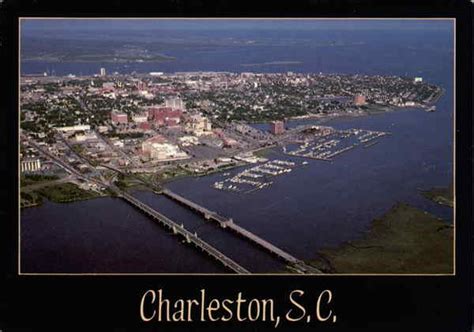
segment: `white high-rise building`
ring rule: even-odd
[[[106,76],[106,72],[105,68],[100,68],[100,76]]]
[[[176,109],[180,109],[184,110],[185,106],[183,101],[179,98],[169,98],[165,100],[165,105],[166,107],[170,107]]]

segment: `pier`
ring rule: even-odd
[[[227,218],[221,215],[183,197],[167,189],[164,189],[160,192],[167,197],[181,204],[198,213],[203,215],[206,220],[212,220],[218,222],[221,227],[232,230],[233,232],[256,244],[283,260],[297,270],[297,272],[304,273],[322,273],[321,271],[315,268],[308,266],[302,261],[251,232],[233,222],[232,218]]]
[[[118,196],[146,214],[162,225],[171,230],[175,234],[182,235],[188,243],[192,243],[198,248],[207,253],[223,264],[226,267],[239,274],[249,274],[250,272],[206,242],[198,237],[196,233],[192,233],[186,229],[185,229],[183,225],[179,225],[173,221],[129,194],[124,192],[118,192]]]

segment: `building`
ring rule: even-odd
[[[183,112],[179,109],[174,109],[170,107],[152,107],[148,109],[148,116],[155,124],[160,126],[163,125],[176,125],[180,123]]]
[[[91,131],[87,132],[79,132],[75,134],[74,139],[77,143],[80,143],[93,140],[97,140],[97,136],[96,136],[95,132]]]
[[[136,123],[140,123],[147,122],[148,120],[148,115],[147,113],[144,113],[140,114],[136,114],[132,116],[132,121]]]
[[[136,84],[135,84],[138,90],[146,90],[147,86],[146,82],[141,81],[137,81]]]
[[[149,122],[142,122],[138,124],[139,129],[145,131],[147,131],[151,129],[151,126]]]
[[[272,134],[277,135],[278,135],[282,134],[285,130],[284,122],[282,121],[274,121],[270,123],[272,124],[271,125],[270,130]]]
[[[102,84],[102,88],[105,90],[109,91],[113,91],[115,87],[115,86],[114,82],[105,82]]]
[[[27,172],[33,172],[37,171],[41,169],[41,163],[39,159],[25,159],[27,160],[22,160],[20,165],[20,169],[22,173]]]
[[[142,151],[143,155],[151,159],[158,160],[183,159],[188,157],[186,153],[180,150],[178,146],[170,143],[166,140],[163,136],[157,135],[142,142]]]
[[[209,119],[205,117],[200,114],[192,114],[187,117],[186,122],[186,128],[187,130],[192,132],[196,135],[201,135],[207,132],[211,132],[212,130],[212,125]]]
[[[182,146],[188,146],[195,145],[199,143],[198,138],[195,136],[181,136],[183,137],[179,137],[178,139]]]
[[[366,100],[365,96],[361,95],[355,95],[354,98],[353,103],[354,101],[354,105],[359,106],[364,105],[366,104]]]
[[[105,68],[100,68],[100,76],[106,76],[106,72]]]
[[[112,123],[117,124],[127,124],[128,122],[128,117],[126,113],[122,113],[114,110],[114,111],[111,112],[111,119]]]
[[[100,133],[104,133],[108,131],[110,129],[106,126],[98,126],[97,129],[98,127],[98,132]]]
[[[423,81],[422,77],[415,77],[414,79],[414,83],[421,83]]]
[[[185,108],[184,102],[179,98],[169,98],[165,100],[165,107],[171,107],[169,108],[184,110]]]
[[[54,128],[57,130],[65,133],[79,131],[89,131],[90,129],[90,125],[77,125],[73,126],[60,127]]]

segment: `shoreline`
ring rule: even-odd
[[[373,219],[370,223],[367,230],[362,236],[342,243],[334,247],[329,247],[318,250],[313,258],[306,260],[307,263],[325,271],[325,273],[363,273],[378,273],[411,274],[415,273],[446,274],[452,273],[453,269],[454,237],[454,228],[450,220],[444,220],[424,210],[414,206],[409,203],[397,202],[382,215]],[[437,192],[441,190],[447,191],[446,188],[433,188],[424,192]],[[424,265],[424,261],[431,255],[432,265]],[[432,199],[432,201],[441,205],[450,206],[441,202]],[[423,252],[425,256],[420,256],[419,252]]]
[[[69,182],[65,182],[60,184],[54,183],[48,186],[48,183],[44,183],[44,187],[30,191],[22,192],[20,187],[20,210],[24,209],[42,206],[45,200],[48,201],[59,204],[65,204],[98,198],[112,196],[108,191],[100,193],[95,191],[82,189],[77,184]],[[22,193],[26,203],[22,205]]]
[[[309,121],[313,120],[317,121],[317,124],[327,123],[332,121],[343,120],[379,115],[389,112],[395,112],[401,110],[409,111],[411,107],[399,107],[393,106],[381,112],[372,113],[367,112],[355,114],[339,113],[337,115],[329,116],[322,116],[317,114],[292,117],[287,121]],[[201,177],[221,173],[234,168],[246,165],[246,164],[237,163],[237,164],[230,166],[199,173],[195,173],[183,169],[184,173],[168,177],[157,182],[158,185],[165,185],[174,181],[190,177]],[[266,154],[279,145],[275,144],[274,145],[266,146],[247,151],[248,152],[257,155],[260,153]],[[126,190],[140,190],[151,191],[153,190],[143,185],[133,184],[125,189]],[[57,203],[66,203],[84,200],[87,199],[93,199],[94,197],[86,198],[72,199]],[[31,205],[22,206],[21,209],[26,208],[40,206],[41,202]],[[444,88],[437,97],[437,101],[443,94]],[[413,110],[419,110],[424,109],[421,107],[413,107]],[[96,197],[105,197],[111,195],[99,195]],[[258,124],[267,124],[270,122],[259,122]],[[436,201],[436,203],[443,204]],[[425,197],[429,198],[424,194]]]
[[[435,187],[428,190],[420,190],[421,195],[427,199],[442,206],[446,206],[452,208],[454,207],[454,203],[453,186],[451,185],[447,187]]]

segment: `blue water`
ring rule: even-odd
[[[174,44],[162,52],[177,57],[175,61],[157,64],[143,64],[116,65],[96,63],[60,63],[22,62],[22,73],[32,73],[54,70],[56,74],[96,74],[101,66],[120,73],[159,71],[169,72],[203,70],[227,71],[356,73],[422,76],[425,81],[441,86],[447,91],[437,103],[437,111],[432,113],[412,109],[365,117],[333,120],[326,124],[339,128],[356,128],[389,131],[392,135],[384,137],[373,147],[354,149],[336,157],[331,163],[314,160],[286,175],[275,178],[272,187],[244,195],[211,189],[212,182],[224,178],[222,174],[177,180],[168,185],[171,189],[226,216],[285,250],[302,259],[313,258],[319,248],[335,246],[363,235],[374,218],[379,217],[397,202],[405,202],[426,210],[448,221],[452,218],[452,209],[440,206],[422,197],[418,191],[438,186],[449,186],[452,182],[453,156],[453,67],[452,30],[445,22],[437,28],[419,26],[415,29],[332,30],[328,31],[310,30],[293,31],[289,30],[227,29],[220,31],[198,31],[193,34],[199,40],[222,40],[230,36],[260,41],[261,45],[182,46]],[[195,250],[188,247],[123,202],[115,199],[101,199],[62,205],[49,203],[39,208],[22,211],[22,266],[25,271],[176,272],[222,272],[219,265]],[[282,264],[245,241],[232,235],[168,200],[150,193],[137,192],[137,196],[193,231],[253,272],[275,271],[282,268]],[[299,61],[292,65],[266,65],[247,67],[241,64],[270,62],[271,61]],[[345,46],[323,46],[329,40],[341,41]],[[275,149],[270,158],[282,158],[281,150]],[[289,123],[293,126],[309,120]]]
[[[21,216],[21,272],[57,273],[98,273],[103,272],[126,273],[164,273],[197,272],[206,271],[216,273],[228,272],[218,264],[193,248],[182,244],[178,238],[172,236],[145,216],[117,199],[110,197],[67,204],[56,204],[47,202],[40,207],[23,210]]]

